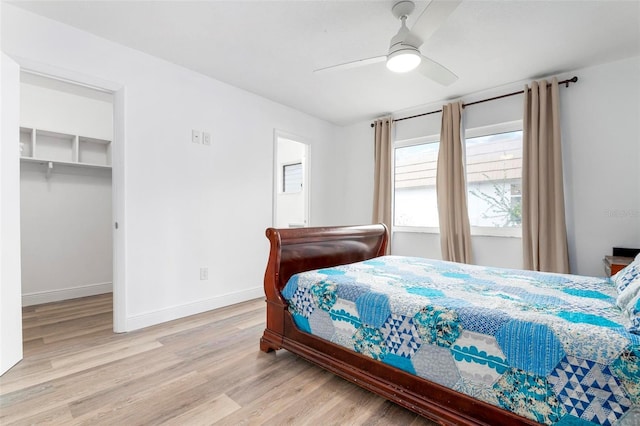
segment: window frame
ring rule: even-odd
[[[465,142],[465,153],[466,151],[466,139],[524,130],[522,120],[516,120],[492,125],[482,126],[464,130],[463,135]],[[392,180],[391,184],[392,190],[392,223],[395,223],[395,149],[400,148],[417,145],[440,142],[440,134],[426,136],[402,140],[394,141],[392,153],[392,161],[393,169],[391,174]],[[522,227],[502,227],[470,226],[471,236],[481,236],[511,238],[522,238]],[[440,233],[440,227],[408,226],[394,226],[391,228],[395,232],[438,234]],[[465,182],[467,177],[466,174],[466,161],[465,164]]]

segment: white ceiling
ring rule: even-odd
[[[623,58],[640,55],[640,1],[464,1],[441,27],[421,48],[423,54],[439,62],[456,73],[460,80],[448,87],[443,87],[416,73],[392,74],[383,63],[344,71],[314,74],[314,69],[386,53],[390,39],[400,26],[390,11],[394,0],[366,1],[329,0],[321,1],[257,1],[17,1],[18,6],[180,65],[334,123],[342,125],[438,101],[457,97],[514,82],[562,72]],[[419,15],[429,1],[417,1],[413,19]]]

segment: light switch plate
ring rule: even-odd
[[[203,145],[211,145],[211,134],[208,132],[203,132],[202,135],[202,141]]]
[[[192,142],[195,143],[199,144],[200,142],[201,136],[201,132],[197,130],[192,130]]]

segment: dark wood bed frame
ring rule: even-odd
[[[388,232],[386,226],[380,225],[283,229],[268,228],[265,233],[270,242],[270,253],[264,280],[267,309],[267,324],[259,347],[264,353],[284,348],[362,387],[442,425],[536,425],[537,423],[422,378],[403,371],[299,330],[287,308],[288,304],[280,293],[291,276],[295,273],[367,260],[385,254],[388,242]]]

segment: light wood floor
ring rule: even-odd
[[[265,306],[263,300],[255,300],[125,334],[113,334],[112,329],[112,299],[110,294],[23,308],[24,360],[0,378],[0,424],[129,425],[167,424],[178,425],[242,425],[246,424],[299,425],[361,424],[366,425],[428,425],[432,424],[408,411],[355,386],[285,351],[267,354],[258,351],[259,339],[264,328]]]

